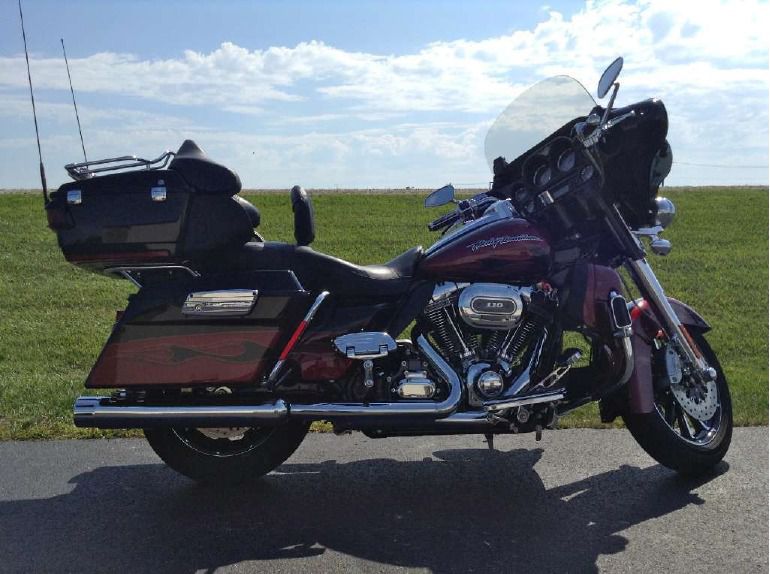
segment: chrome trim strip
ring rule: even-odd
[[[312,320],[316,313],[319,307],[330,294],[328,291],[322,291],[317,297],[304,317],[304,321],[309,324]]]
[[[312,320],[321,304],[331,294],[327,291],[322,291],[316,298],[301,322],[296,328],[294,333],[280,354],[279,359],[274,366],[265,382],[267,386],[273,385],[277,379],[283,365],[286,357],[296,343],[298,339]]]
[[[193,292],[188,295],[181,309],[182,315],[195,316],[241,316],[250,313],[256,303],[258,296],[258,290],[248,289],[231,289],[225,290]]]

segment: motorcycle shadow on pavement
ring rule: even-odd
[[[380,571],[384,565],[444,572],[492,571],[593,572],[599,555],[623,552],[628,540],[618,533],[635,525],[703,501],[691,491],[728,468],[724,462],[711,477],[697,481],[683,479],[659,465],[643,468],[625,466],[548,489],[534,468],[543,450],[494,451],[466,449],[438,451],[433,458],[411,461],[376,459],[339,463],[333,460],[315,464],[289,463],[255,483],[234,488],[204,488],[187,481],[160,464],[102,467],[71,478],[72,492],[47,499],[0,502],[0,546],[4,571],[116,571],[211,572],[223,566],[252,561],[251,569],[262,571],[286,570],[323,571],[350,569],[350,559],[330,551],[373,563],[368,568]]]

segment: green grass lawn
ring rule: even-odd
[[[0,439],[100,436],[104,433],[76,430],[71,422],[71,406],[110,329],[116,310],[123,308],[126,296],[135,289],[126,281],[111,279],[84,272],[66,263],[58,249],[53,232],[47,229],[40,195],[27,194],[0,195]],[[716,189],[663,190],[678,206],[678,218],[666,235],[675,247],[668,258],[651,257],[658,276],[669,294],[693,305],[715,327],[709,338],[724,367],[731,385],[736,424],[767,424],[768,398],[768,193],[766,188]],[[429,245],[437,237],[426,230],[426,223],[441,211],[423,209],[421,195],[385,195],[325,194],[316,196],[317,236],[314,248],[362,264],[383,262],[416,244]],[[261,209],[263,224],[259,230],[267,239],[292,241],[292,215],[287,194],[243,194]],[[599,426],[595,406],[590,406],[563,419],[562,426]]]

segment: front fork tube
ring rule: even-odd
[[[647,260],[643,258],[628,260],[626,266],[629,271],[636,281],[638,286],[655,311],[658,319],[662,324],[669,338],[681,352],[684,357],[694,368],[697,378],[705,382],[716,379],[716,371],[705,360],[684,326],[676,314]]]

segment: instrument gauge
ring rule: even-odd
[[[539,187],[543,187],[547,185],[550,181],[552,176],[552,172],[551,168],[547,165],[542,165],[536,170],[533,179],[533,184]]]
[[[567,172],[573,169],[576,163],[576,155],[573,149],[567,149],[558,156],[557,163],[557,168],[563,172]]]
[[[512,198],[515,204],[519,204],[520,205],[527,201],[529,197],[529,192],[524,186],[519,186],[514,189],[512,194]]]

